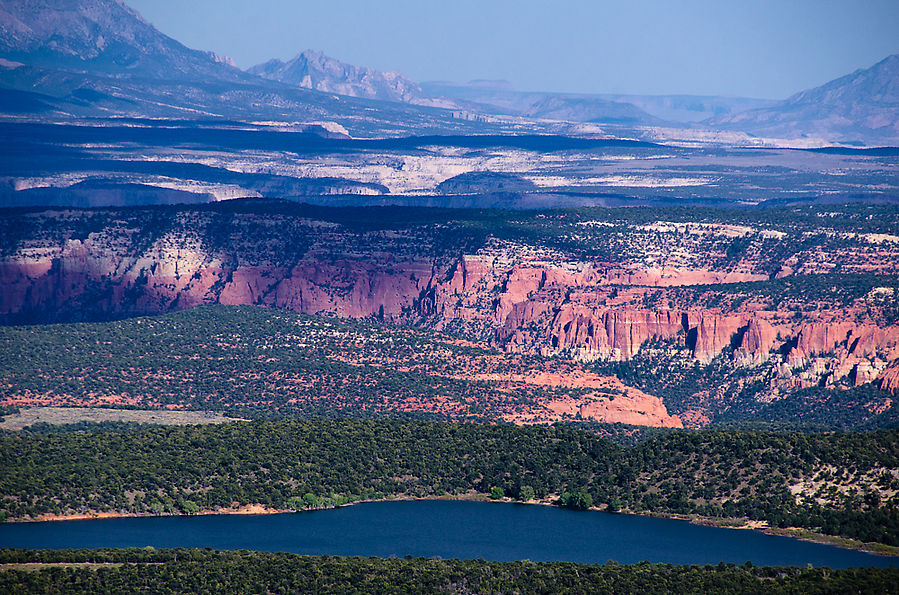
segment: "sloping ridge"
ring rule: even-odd
[[[364,98],[412,103],[426,99],[418,85],[398,72],[383,72],[369,68],[345,63],[312,50],[305,50],[292,59],[286,62],[276,59],[251,67],[248,71],[252,74],[283,83],[320,91]]]
[[[743,112],[735,115],[707,121],[711,125],[738,129],[760,135],[793,138],[802,136],[821,137],[830,140],[857,141],[885,144],[899,143],[899,53],[888,57],[867,69],[861,69],[815,88],[800,92],[771,107]]]
[[[116,0],[5,0],[0,7],[0,55],[9,60],[40,68],[121,76],[174,80],[203,78],[232,81],[248,80],[246,74],[210,52],[190,49],[160,32],[131,8]]]
[[[180,118],[224,118],[232,120],[299,121],[336,121],[350,127],[356,136],[386,136],[406,134],[413,130],[433,132],[473,127],[453,118],[451,114],[404,103],[373,102],[367,97],[341,97],[264,78],[238,69],[228,60],[209,52],[191,49],[162,33],[119,0],[1,0],[0,5],[0,104],[10,105],[13,114],[38,114],[42,117],[106,117],[114,116]]]

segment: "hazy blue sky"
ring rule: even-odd
[[[125,0],[158,28],[189,46],[229,55],[243,68],[274,57],[287,59],[304,49],[316,49],[341,60],[382,70],[397,70],[418,81],[437,80],[506,79],[518,89],[571,92],[723,94],[780,98],[870,65],[899,50],[899,0],[671,0],[667,1],[621,0],[610,2],[595,0],[326,0],[313,2],[301,0]]]

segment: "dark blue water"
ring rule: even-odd
[[[713,564],[723,562],[781,565],[845,567],[894,566],[896,559],[748,531],[704,527],[681,521],[589,511],[571,511],[553,507],[458,501],[400,501],[369,503],[322,511],[256,516],[216,515],[188,517],[159,517],[11,524],[0,525],[0,546],[36,548],[153,547],[209,547],[217,549],[247,549],[315,554],[373,556],[413,556],[497,560],[567,561],[589,563],[653,561],[680,564]]]

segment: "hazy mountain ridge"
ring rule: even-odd
[[[451,134],[457,131],[483,132],[485,128],[513,132],[524,126],[533,132],[601,133],[629,137],[678,140],[686,130],[687,137],[732,143],[752,142],[742,132],[769,138],[876,144],[899,144],[899,56],[892,56],[866,70],[861,70],[768,107],[765,100],[713,97],[567,94],[520,92],[493,81],[458,84],[413,82],[401,74],[347,64],[313,51],[305,51],[289,62],[274,60],[241,72],[227,57],[189,48],[160,32],[119,0],[9,0],[0,7],[0,104],[4,116],[55,118],[125,116],[140,117],[221,118],[249,121],[337,121],[359,136],[394,136],[398,134]]]
[[[710,120],[709,124],[748,131],[758,135],[791,137],[802,136],[819,136],[831,140],[899,143],[899,53],[888,57],[869,68],[861,69],[815,88],[802,91],[771,107],[753,110],[728,117]]]
[[[636,125],[647,125],[662,124],[661,120],[630,103],[606,99],[595,95],[528,92],[516,91],[508,81],[472,81],[468,83],[431,82],[420,83],[423,92],[432,97],[453,102],[467,110],[529,118]]]
[[[124,3],[114,0],[11,0],[0,5],[0,104],[3,116],[63,119],[91,117],[218,118],[247,121],[338,121],[360,136],[392,136],[414,132],[483,129],[483,125],[455,119],[451,113],[400,103],[372,102],[365,98],[341,97],[262,78],[235,68],[229,59],[210,52],[190,49],[154,28]]]
[[[238,81],[248,79],[244,73],[213,53],[191,49],[158,31],[135,11],[122,2],[115,0],[10,0],[0,7],[0,51],[4,58],[33,67],[98,72],[120,76],[138,76],[169,79],[194,79],[199,75],[209,78]]]
[[[439,103],[426,96],[417,84],[397,71],[382,72],[371,68],[345,63],[313,50],[304,50],[286,63],[276,58],[249,68],[247,72],[268,79],[295,86],[348,96],[425,105],[434,105]]]
[[[441,85],[432,83],[428,90],[396,71],[383,72],[371,68],[349,64],[312,50],[305,50],[288,62],[273,59],[249,68],[246,72],[287,84],[341,95],[456,109],[464,109],[471,112],[579,122],[605,122],[630,125],[648,125],[661,123],[658,119],[628,102],[612,100],[590,95],[571,95],[548,93],[523,93],[515,91],[508,82],[498,89],[493,81],[464,85]],[[472,96],[460,90],[470,86],[476,90]]]
[[[466,83],[457,83],[442,81],[430,81],[419,84],[424,92],[435,97],[443,97],[475,109],[483,109],[518,115],[530,114],[539,117],[564,116],[572,120],[589,121],[606,115],[610,118],[642,118],[646,124],[656,123],[660,120],[685,123],[696,122],[713,117],[771,105],[775,100],[734,97],[682,95],[594,94],[578,94],[518,91],[507,81],[492,81],[477,80]]]
[[[633,125],[641,125],[658,124],[662,122],[632,104],[610,101],[599,98],[584,98],[548,95],[535,103],[522,114],[527,117],[589,122],[608,122]]]
[[[658,118],[680,122],[698,122],[713,117],[718,117],[773,105],[777,101],[768,99],[731,96],[673,95],[603,94],[598,96],[613,101],[629,103]]]
[[[249,72],[288,84],[346,95],[467,110],[474,113],[506,115],[529,119],[600,123],[631,126],[683,126],[696,125],[742,131],[761,136],[781,138],[815,137],[827,141],[881,143],[899,142],[899,56],[891,56],[872,67],[836,79],[820,87],[803,91],[783,101],[740,97],[677,95],[576,94],[516,91],[508,81],[472,81],[466,84],[436,81],[417,84],[397,72],[381,72],[344,63],[308,49],[289,62],[273,60],[251,68]]]

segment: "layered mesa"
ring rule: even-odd
[[[704,425],[738,408],[755,415],[798,394],[800,408],[831,400],[852,401],[853,425],[889,412],[899,377],[899,237],[890,234],[899,217],[896,207],[805,207],[770,211],[728,211],[709,209],[605,209],[527,213],[386,208],[329,209],[269,201],[235,201],[213,205],[89,211],[57,210],[5,212],[0,313],[8,322],[98,320],[181,310],[204,304],[273,306],[305,313],[411,325],[443,332],[446,345],[455,337],[504,354],[455,374],[433,373],[450,380],[516,387],[515,395],[534,389],[545,392],[539,408],[495,407],[487,416],[523,422],[572,418],[652,425]],[[415,394],[413,409],[457,416],[480,415],[476,409],[436,407],[437,397]],[[512,354],[554,359],[561,363],[519,365]],[[620,399],[572,397],[572,391],[582,394],[619,394]],[[386,365],[405,367],[402,359]]]

